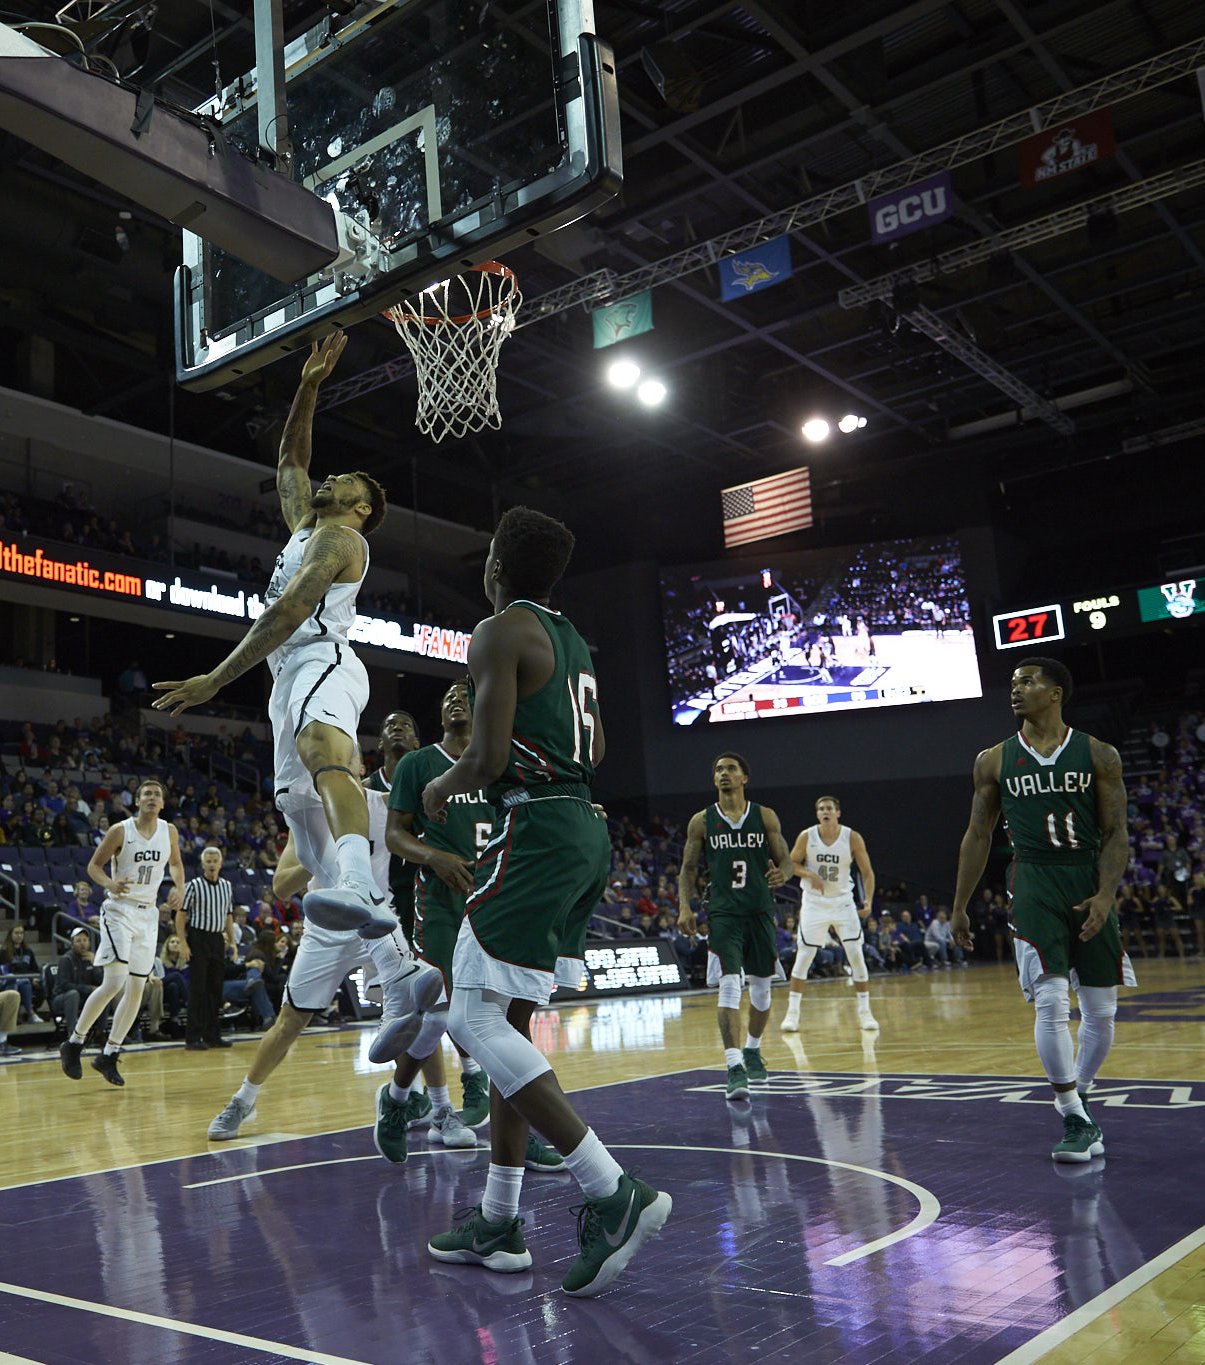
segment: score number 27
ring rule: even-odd
[[[997,648],[1002,650],[1022,646],[1038,641],[1065,639],[1065,633],[1061,608],[1057,603],[1020,612],[1006,613],[993,617]]]

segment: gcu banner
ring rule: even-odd
[[[880,243],[891,241],[943,221],[952,215],[954,198],[949,173],[942,172],[927,179],[869,201],[867,205],[873,242]]]

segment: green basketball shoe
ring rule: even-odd
[[[411,1090],[404,1106],[406,1128],[416,1128],[428,1123],[433,1109],[432,1101],[426,1091]]]
[[[760,1048],[745,1048],[742,1053],[745,1070],[749,1081],[764,1081],[768,1079],[768,1074]]]
[[[1101,1131],[1094,1123],[1075,1114],[1066,1114],[1064,1118],[1064,1138],[1052,1149],[1051,1156],[1057,1162],[1087,1162],[1093,1158],[1105,1154]]]
[[[373,1132],[373,1140],[377,1150],[386,1160],[394,1164],[404,1164],[408,1155],[407,1138],[406,1105],[399,1104],[389,1095],[389,1083],[385,1082],[377,1092],[376,1120]]]
[[[568,1169],[561,1154],[540,1142],[533,1134],[529,1133],[524,1164],[527,1169],[546,1173],[567,1171]]]
[[[749,1076],[744,1065],[738,1065],[727,1068],[726,1101],[733,1102],[748,1100],[750,1095],[749,1086]]]
[[[482,1126],[489,1120],[489,1078],[484,1071],[462,1075],[463,1103],[461,1113],[461,1119],[465,1126],[474,1129]]]
[[[521,1230],[523,1220],[518,1217],[496,1223],[485,1221],[479,1204],[471,1210],[463,1210],[457,1213],[458,1224],[452,1231],[432,1237],[428,1244],[429,1254],[438,1261],[481,1266],[499,1273],[512,1273],[530,1268],[532,1261],[531,1253],[526,1249]]]
[[[659,1232],[672,1210],[672,1200],[668,1194],[657,1191],[647,1184],[624,1173],[615,1194],[603,1200],[588,1200],[578,1211],[579,1256],[564,1277],[562,1288],[567,1294],[577,1297],[592,1297],[604,1291],[626,1267],[644,1243]]]

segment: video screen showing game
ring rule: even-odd
[[[673,721],[681,726],[981,697],[982,691],[959,541],[953,535],[787,554],[768,552],[765,560],[680,567],[661,570],[662,606]]]

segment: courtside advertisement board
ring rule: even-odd
[[[661,575],[663,620],[673,722],[678,725],[772,718],[980,697],[982,692],[960,546],[954,535],[788,554],[769,553],[763,562],[721,563],[664,569]]]

